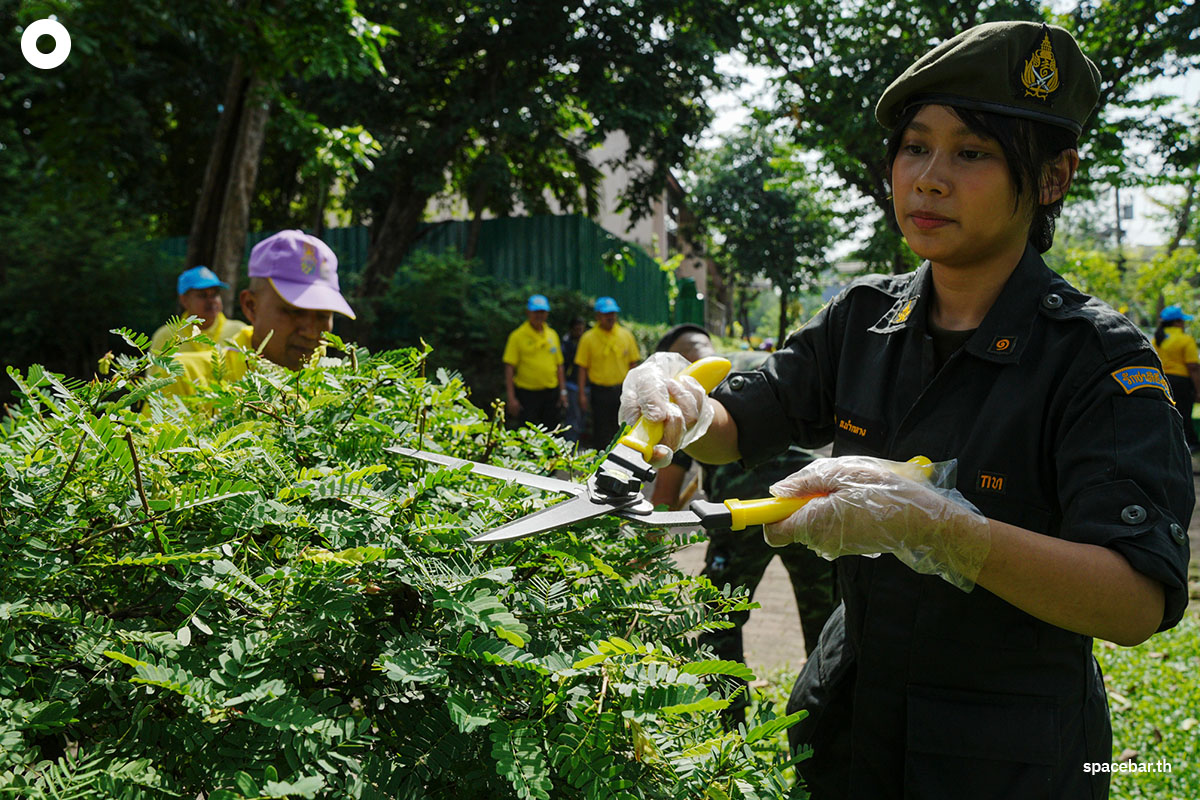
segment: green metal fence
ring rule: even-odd
[[[506,283],[543,288],[559,287],[577,290],[588,297],[613,296],[621,307],[623,316],[645,323],[704,322],[704,301],[697,299],[695,283],[690,279],[681,279],[674,317],[671,321],[668,296],[668,277],[641,247],[623,241],[582,215],[538,216],[488,220],[481,222],[475,257],[482,272]],[[360,226],[327,230],[321,235],[339,257],[339,271],[345,274],[357,273],[366,262],[369,244],[368,229]],[[470,234],[470,222],[452,221],[424,224],[417,249],[465,251]],[[186,236],[163,240],[163,250],[170,256],[184,259],[187,249]],[[248,236],[245,258],[249,257],[250,249],[270,233],[253,233]]]

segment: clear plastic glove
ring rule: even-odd
[[[673,452],[700,438],[707,430],[714,416],[713,405],[700,383],[690,376],[678,376],[692,364],[683,355],[670,352],[659,352],[653,354],[627,374],[622,386],[619,413],[619,421],[633,425],[641,415],[652,421],[663,423],[663,434],[650,462],[654,467],[662,467],[669,463]]]
[[[784,521],[764,526],[766,540],[775,547],[798,541],[829,560],[844,555],[872,555],[891,553],[918,573],[938,575],[962,590],[971,591],[991,547],[988,521],[953,487],[956,460],[923,466],[867,457],[851,456],[818,460],[769,488],[776,497],[814,497]]]

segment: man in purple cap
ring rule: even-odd
[[[341,294],[337,274],[337,257],[321,239],[296,230],[287,230],[260,241],[252,250],[249,262],[250,286],[241,292],[239,298],[243,314],[251,324],[236,335],[230,343],[239,349],[256,350],[272,362],[289,369],[297,369],[318,350],[323,332],[332,330],[333,313],[338,312],[354,320],[355,314]],[[210,353],[179,353],[174,358],[184,367],[184,375],[164,392],[171,394],[194,394],[196,385],[213,380],[212,358]],[[246,360],[234,349],[225,351],[225,380],[235,381],[246,373]]]
[[[287,368],[296,369],[320,346],[321,333],[332,330],[333,313],[337,312],[355,320],[355,314],[341,294],[337,274],[337,257],[324,241],[297,230],[287,230],[264,239],[253,248],[249,261],[250,287],[242,291],[239,297],[243,313],[253,327],[251,345],[254,350],[272,333],[262,353],[268,359]]]
[[[246,326],[243,322],[227,319],[223,313],[223,303],[220,290],[229,286],[208,268],[204,266],[196,266],[181,273],[177,280],[177,291],[179,303],[184,317],[191,316],[198,317],[200,331],[217,345],[227,344]],[[151,349],[155,352],[161,352],[166,343],[179,332],[180,326],[166,324],[157,329],[152,336]],[[191,352],[212,350],[210,345],[192,341],[185,341],[178,346],[178,352]]]

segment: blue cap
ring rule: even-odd
[[[1188,321],[1193,319],[1193,316],[1184,313],[1179,305],[1171,305],[1164,308],[1160,314],[1160,318],[1162,322],[1175,321]]]
[[[187,270],[180,274],[177,281],[177,294],[181,295],[190,290],[197,289],[205,289],[218,286],[224,288],[228,288],[228,284],[218,278],[218,276],[205,266],[198,266]]]
[[[612,297],[606,296],[602,296],[597,299],[595,303],[594,309],[596,313],[605,313],[620,312],[620,308]]]
[[[527,311],[550,311],[550,305],[547,297],[540,294],[534,294],[529,297],[527,303]]]

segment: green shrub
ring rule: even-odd
[[[673,568],[672,546],[608,518],[504,546],[470,547],[462,540],[555,499],[518,487],[395,457],[382,448],[400,442],[503,465],[583,475],[595,464],[537,429],[507,433],[466,401],[462,380],[443,370],[426,377],[426,351],[372,353],[336,342],[349,355],[292,373],[255,359],[245,379],[183,402],[154,394],[164,380],[139,379],[148,363],[171,367],[166,358],[118,356],[107,375],[87,383],[62,379],[35,366],[24,374],[9,370],[24,398],[0,427],[0,796],[42,798],[443,798],[776,798],[788,795],[779,738],[793,719],[765,711],[740,732],[723,733],[716,712],[728,702],[727,676],[749,674],[742,665],[706,660],[692,634],[724,625],[724,613],[747,604]],[[144,349],[146,337],[123,332],[130,343]]]

